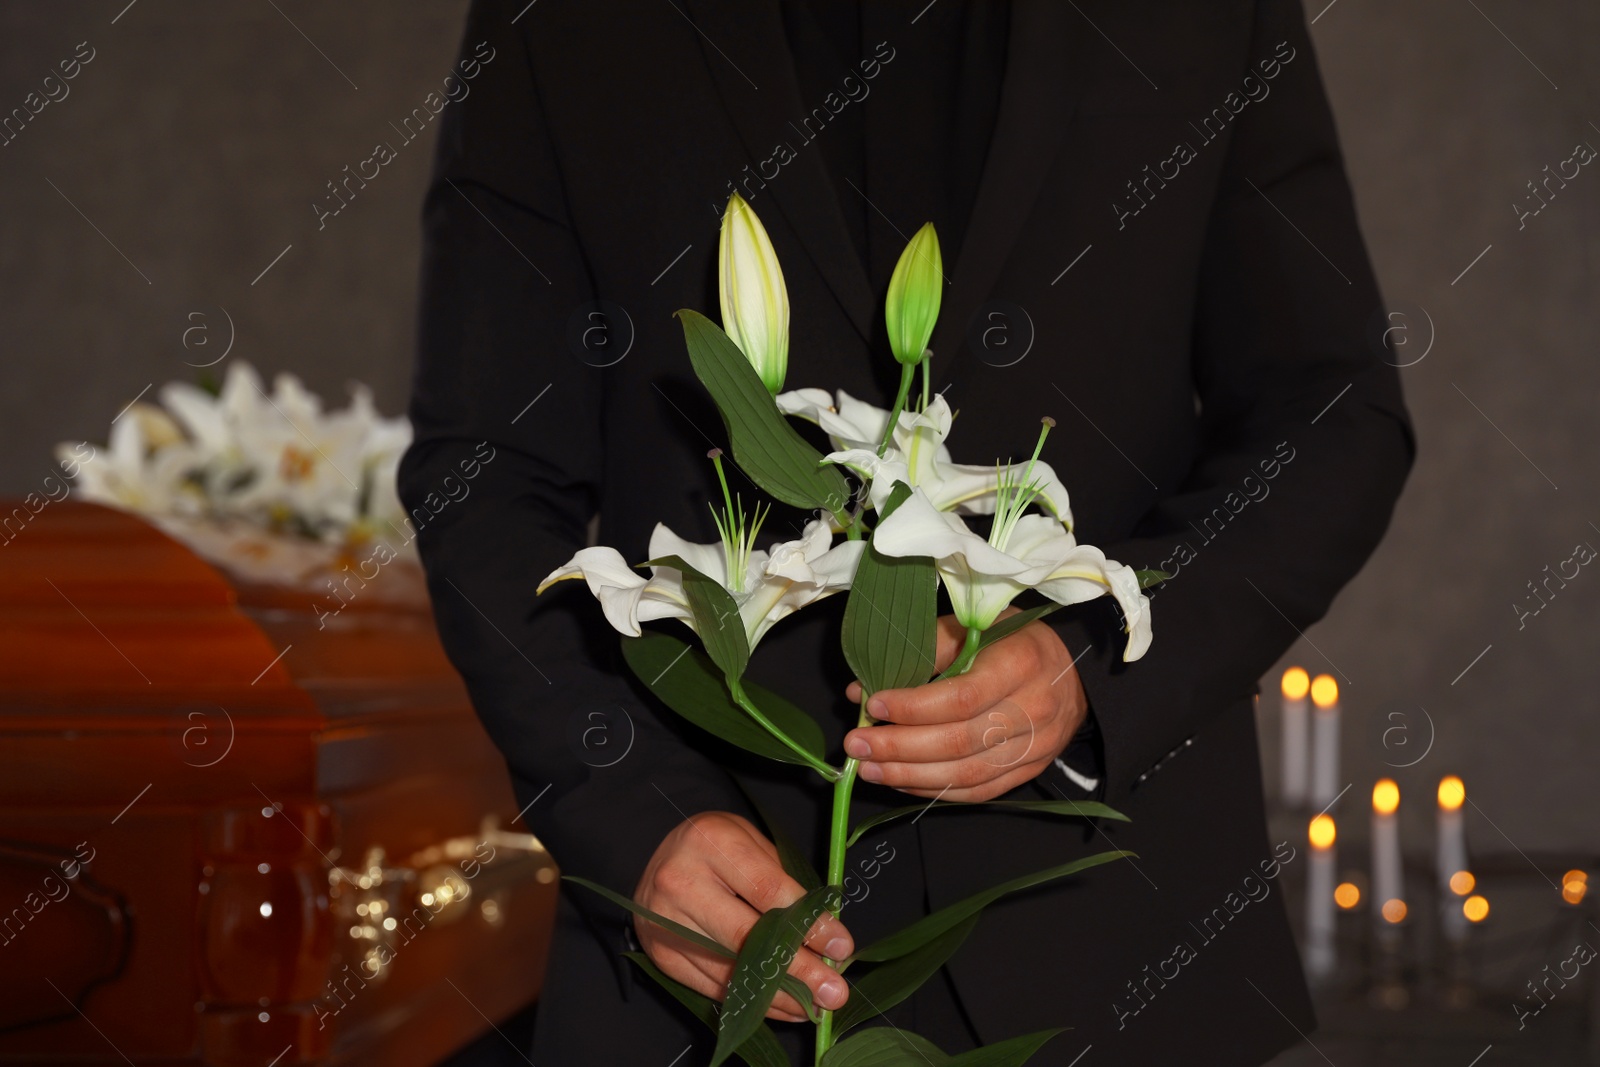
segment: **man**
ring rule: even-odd
[[[1367,338],[1379,304],[1300,7],[1291,0],[782,5],[745,0],[600,5],[481,0],[472,7],[464,47],[483,61],[471,95],[445,112],[426,220],[415,442],[401,471],[445,644],[508,763],[527,821],[563,866],[720,938],[737,941],[759,913],[800,895],[779,865],[752,800],[819,855],[828,795],[806,772],[763,766],[675,719],[626,676],[613,635],[583,589],[533,593],[540,580],[592,540],[640,561],[655,522],[702,542],[715,539],[706,503],[719,497],[705,451],[727,444],[719,418],[692,377],[673,310],[716,308],[716,224],[730,191],[746,197],[776,244],[793,309],[788,387],[826,385],[887,406],[897,372],[885,341],[881,301],[904,238],[929,219],[940,229],[949,283],[934,343],[933,383],[959,412],[958,460],[988,463],[1031,451],[1041,415],[1059,420],[1045,455],[1071,490],[1079,537],[1124,563],[1173,575],[1151,598],[1156,641],[1142,661],[1123,665],[1120,619],[1108,599],[1061,611],[984,654],[963,681],[882,695],[884,726],[848,734],[872,749],[857,795],[865,811],[923,798],[1103,799],[1132,818],[1124,824],[943,808],[869,838],[851,856],[852,904],[814,932],[792,968],[825,1005],[850,995],[823,961],[1000,880],[1115,846],[1139,856],[994,904],[953,962],[887,1018],[953,1053],[1046,1027],[1067,1026],[1031,1063],[1260,1064],[1315,1025],[1281,900],[1284,880],[1300,878],[1301,844],[1266,838],[1252,706],[1256,680],[1328,606],[1380,539],[1414,451],[1396,376]],[[618,953],[635,943],[679,981],[715,994],[726,965],[577,888],[564,890],[532,1055],[540,1065],[703,1061],[712,1035]],[[757,652],[751,676],[816,714],[836,755],[853,720],[834,599],[779,626]],[[440,485],[470,459],[479,463],[471,499],[446,505]],[[765,529],[792,538],[806,516],[779,511]],[[799,1027],[776,1024],[793,1056],[805,1056]],[[797,1018],[786,995],[771,1016]]]

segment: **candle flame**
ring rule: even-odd
[[[1407,906],[1403,900],[1396,898],[1385,901],[1381,910],[1382,917],[1391,924],[1398,924],[1404,920],[1408,911]]]
[[[1319,676],[1312,682],[1310,690],[1313,703],[1318,709],[1325,709],[1335,706],[1338,702],[1339,691],[1337,683],[1331,676],[1324,674]]]
[[[1448,884],[1452,892],[1459,896],[1466,896],[1472,892],[1476,884],[1475,877],[1470,871],[1462,870],[1452,874]]]
[[[1372,797],[1374,811],[1382,815],[1391,815],[1397,810],[1400,800],[1400,793],[1398,785],[1391,779],[1385,778],[1378,781],[1374,787]]]
[[[1336,838],[1336,825],[1334,820],[1330,815],[1320,814],[1312,819],[1309,826],[1309,838],[1311,846],[1318,851],[1326,850],[1334,845]]]
[[[1335,889],[1334,896],[1335,900],[1339,907],[1346,910],[1354,909],[1359,903],[1361,898],[1361,891],[1354,883],[1346,882],[1341,884]]]
[[[1465,799],[1465,787],[1461,778],[1454,775],[1443,777],[1439,784],[1437,794],[1439,806],[1444,810],[1453,811],[1460,809]]]
[[[1463,902],[1462,909],[1464,915],[1470,922],[1477,923],[1483,921],[1489,913],[1490,909],[1489,903],[1486,898],[1480,895],[1474,895],[1469,897]]]
[[[1562,897],[1565,902],[1575,905],[1582,902],[1587,892],[1587,873],[1581,870],[1575,869],[1564,874],[1562,882]]]
[[[1281,685],[1282,696],[1290,700],[1303,700],[1310,688],[1311,684],[1309,675],[1303,668],[1296,666],[1287,669],[1282,676]]]

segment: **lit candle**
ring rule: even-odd
[[[1310,677],[1303,668],[1296,666],[1284,671],[1281,682],[1282,739],[1281,754],[1281,793],[1283,804],[1293,808],[1302,807],[1306,801],[1309,751],[1309,741],[1306,697],[1310,688]]]
[[[1587,873],[1580,869],[1574,869],[1567,872],[1562,878],[1562,897],[1565,902],[1571,905],[1581,904],[1587,892]]]
[[[1332,816],[1321,814],[1311,820],[1308,835],[1311,848],[1307,887],[1307,942],[1306,963],[1308,974],[1313,980],[1324,979],[1333,973],[1336,966],[1335,935],[1336,826]]]
[[[1340,761],[1340,720],[1339,693],[1336,681],[1328,675],[1320,675],[1311,683],[1310,692],[1315,709],[1312,742],[1312,768],[1310,792],[1310,804],[1319,809],[1325,809],[1334,802],[1341,789],[1338,781]]]
[[[1455,906],[1459,895],[1456,890],[1463,880],[1457,878],[1457,874],[1468,873],[1469,877],[1462,806],[1465,799],[1464,784],[1459,777],[1452,775],[1441,779],[1437,790],[1438,810],[1437,873],[1443,925],[1446,936],[1454,941],[1464,939],[1469,924],[1461,908]]]
[[[1374,786],[1372,797],[1372,899],[1375,913],[1383,921],[1394,925],[1404,919],[1407,910],[1403,898],[1400,839],[1397,813],[1400,800],[1399,787],[1392,779],[1381,779]]]

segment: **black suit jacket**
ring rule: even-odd
[[[1300,8],[1290,0],[1081,0],[1075,5],[1017,0],[995,138],[934,342],[933,380],[958,411],[956,458],[980,463],[1029,451],[1042,414],[1059,420],[1046,453],[1071,490],[1080,537],[1127,564],[1176,572],[1152,599],[1155,644],[1144,660],[1124,666],[1115,611],[1102,600],[1051,617],[1074,655],[1100,731],[1104,797],[1134,821],[1099,825],[980,812],[934,813],[861,847],[847,920],[860,942],[1002,878],[1114,846],[1140,856],[995,905],[949,969],[950,981],[893,1014],[949,1048],[1069,1024],[1035,1063],[1084,1062],[1258,1064],[1315,1025],[1283,908],[1283,886],[1303,870],[1302,843],[1267,840],[1251,702],[1257,680],[1360,567],[1382,534],[1414,451],[1396,377],[1368,337],[1379,302]],[[815,145],[835,100],[801,99],[775,4],[740,0],[623,4],[482,0],[473,6],[462,54],[485,57],[466,98],[446,107],[425,218],[420,353],[401,493],[416,523],[443,640],[510,767],[529,824],[567,870],[630,891],[657,842],[688,814],[750,808],[722,762],[820,856],[829,794],[808,772],[746,760],[658,709],[619,663],[616,638],[578,582],[535,598],[535,585],[591,537],[639,561],[654,523],[711,541],[709,447],[726,444],[719,419],[690,372],[674,309],[715,310],[717,216],[733,183],[760,213],[781,258],[794,311],[788,386],[835,386],[886,404],[896,375],[882,329],[883,278],[866,277]],[[564,901],[533,1054],[540,1064],[669,1062],[702,1032],[648,983],[613,964],[623,928],[615,910],[575,890]],[[759,648],[752,675],[818,713],[833,748],[850,722],[834,600],[782,624]],[[915,2],[899,38],[863,45],[880,79],[896,75],[890,52],[916,47]],[[1054,772],[1016,795],[1083,795]],[[907,798],[863,784],[860,803],[887,807]],[[805,516],[778,512],[766,529],[790,537]],[[892,219],[908,235],[923,220]]]

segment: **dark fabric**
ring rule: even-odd
[[[934,222],[946,257],[958,258],[992,135],[1004,73],[1009,6],[1008,0],[944,0],[927,8],[910,27],[904,6],[855,0],[798,0],[782,5],[785,32],[802,96],[808,102],[847,100],[817,140],[857,252],[883,290],[908,237],[925,222]],[[887,78],[865,85],[855,65],[872,44],[903,33],[907,40]]]
[[[1129,565],[1177,572],[1152,600],[1155,643],[1143,661],[1124,665],[1116,609],[1103,599],[1052,615],[1094,706],[1109,799],[1133,819],[1092,825],[983,811],[934,812],[863,842],[851,868],[881,846],[895,851],[844,919],[863,942],[1001,878],[1116,846],[1139,854],[993,907],[948,968],[965,1024],[940,1032],[950,1052],[1050,1026],[1073,1026],[1031,1062],[1064,1067],[1093,1044],[1090,1062],[1260,1064],[1315,1025],[1278,887],[1304,860],[1266,834],[1251,703],[1258,677],[1322,613],[1380,540],[1415,448],[1396,378],[1365,337],[1379,302],[1301,11],[1294,1],[1016,0],[1009,11],[1000,106],[934,341],[933,382],[960,412],[952,444],[959,459],[982,462],[1030,451],[1041,414],[1058,418],[1046,455],[1072,490],[1079,537]],[[759,212],[782,260],[793,309],[789,387],[828,385],[886,404],[896,376],[881,322],[887,271],[870,234],[864,265],[820,143],[801,126],[814,102],[796,76],[781,10],[760,0],[701,0],[613,7],[478,0],[472,7],[463,51],[483,64],[469,97],[443,111],[434,181],[425,202],[419,355],[401,492],[415,520],[442,640],[507,762],[528,824],[568,871],[629,892],[662,836],[695,811],[751,811],[725,765],[815,854],[822,855],[829,790],[805,771],[742,758],[661,710],[627,674],[593,597],[574,582],[536,598],[537,582],[584,545],[596,515],[599,540],[640,561],[656,521],[696,541],[715,539],[706,502],[720,496],[705,451],[726,444],[720,420],[688,368],[676,308],[716,309],[716,224],[734,188]],[[615,959],[624,929],[615,909],[575,889],[565,899],[533,1052],[540,1065],[670,1062],[703,1032]],[[817,715],[832,753],[851,720],[835,598],[777,627],[754,655],[751,675]],[[862,32],[856,69],[878,103],[894,78],[912,71],[919,1],[877,32]],[[871,198],[890,219],[924,216],[913,189]],[[623,746],[598,756],[588,739],[597,712]],[[863,785],[863,812],[900,804],[902,794]],[[806,517],[778,507],[766,527],[792,537]],[[1062,781],[1040,777],[1013,796],[1055,795]],[[944,1017],[933,989],[903,1009]]]

